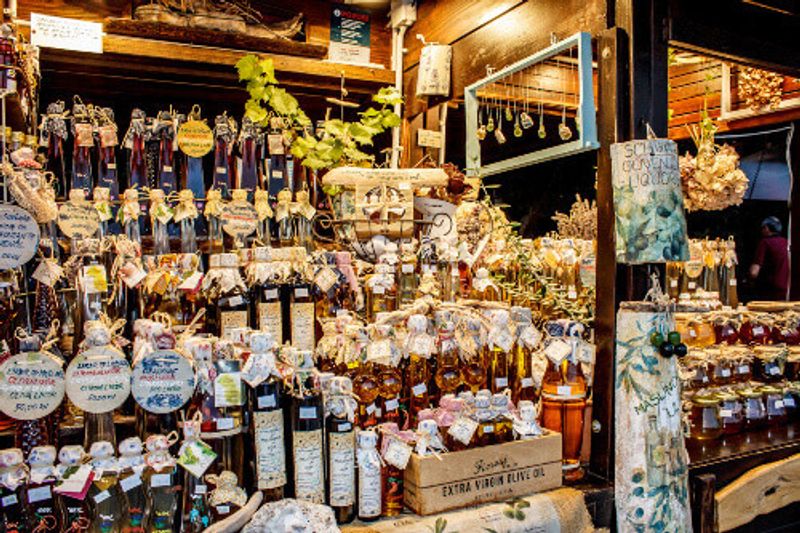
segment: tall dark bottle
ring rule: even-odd
[[[325,499],[323,437],[323,403],[320,389],[313,376],[313,352],[300,350],[298,354],[299,364],[296,378],[299,386],[291,404],[292,434],[292,449],[294,481],[294,497],[298,499],[323,504]]]
[[[355,516],[355,451],[354,412],[356,406],[353,397],[353,386],[350,378],[337,376],[331,379],[329,388],[330,394],[325,403],[327,415],[326,423],[327,437],[327,458],[328,464],[327,503],[332,508],[338,524],[351,522]]]

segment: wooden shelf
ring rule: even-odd
[[[233,66],[244,54],[257,53],[272,58],[280,81],[287,86],[328,87],[339,87],[339,77],[343,72],[347,80],[347,87],[355,92],[374,92],[379,86],[394,84],[394,74],[392,70],[330,62],[326,60],[270,53],[265,51],[251,52],[247,50],[190,44],[109,34],[103,37],[104,54],[93,54],[70,52],[52,49],[42,49],[41,53],[43,65],[53,62],[72,63],[78,66],[88,63],[104,65],[118,70],[127,67],[139,73],[147,73],[157,69],[188,67],[194,71],[196,77],[204,77],[207,70],[225,70],[229,83],[237,83]],[[29,37],[29,27],[21,26],[20,32]],[[198,70],[198,65],[205,65]]]

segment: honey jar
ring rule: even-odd
[[[787,351],[785,347],[771,346],[758,346],[754,348],[755,354],[755,370],[754,374],[756,379],[761,382],[774,383],[784,379],[784,369]]]
[[[768,425],[775,426],[785,423],[787,420],[787,413],[784,401],[784,393],[781,387],[773,385],[763,385],[758,390],[763,394],[766,411],[766,420]]]
[[[763,398],[763,394],[758,390],[750,388],[743,388],[738,391],[739,396],[741,397],[744,409],[744,429],[747,431],[760,428],[766,426],[766,411]]]
[[[739,395],[734,391],[727,389],[721,389],[717,391],[716,396],[721,400],[720,411],[720,416],[722,420],[722,429],[723,435],[732,435],[741,432],[744,426],[744,411],[742,401]]]
[[[711,394],[695,394],[692,398],[691,403],[690,422],[690,438],[697,440],[710,440],[719,438],[723,433],[722,419],[720,415],[721,400],[717,397]]]

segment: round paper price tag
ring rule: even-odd
[[[134,366],[132,381],[132,393],[136,402],[144,409],[149,412],[160,414],[172,412],[182,407],[191,397],[194,391],[196,381],[194,369],[190,361],[178,352],[174,350],[159,350],[142,357]]]
[[[0,270],[9,270],[20,266],[26,263],[33,257],[37,250],[40,236],[39,226],[29,212],[17,206],[5,204],[0,206]]]
[[[257,227],[258,219],[258,214],[253,205],[247,202],[241,201],[232,201],[224,206],[221,216],[222,229],[229,235],[235,238],[243,239],[254,233]]]
[[[97,211],[89,202],[79,204],[68,201],[61,206],[59,210],[57,222],[59,229],[69,238],[88,238],[92,237],[96,234],[99,227],[99,216]]]
[[[67,382],[66,393],[70,400],[79,408],[90,413],[103,413],[111,411],[121,406],[127,398],[130,392],[131,369],[123,354],[111,346],[89,348],[74,358],[68,367],[66,373]]]
[[[197,120],[188,120],[179,127],[177,134],[177,142],[180,150],[190,157],[199,158],[204,156],[212,150],[214,141],[212,130],[205,122]]]
[[[12,356],[0,366],[0,411],[12,418],[20,420],[32,420],[44,417],[53,412],[62,402],[65,392],[65,374],[60,363],[50,356],[39,352],[27,352]]]

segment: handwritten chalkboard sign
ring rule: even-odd
[[[27,352],[13,356],[0,365],[0,411],[12,418],[19,420],[34,420],[47,416],[58,408],[62,401],[65,393],[65,374],[60,362],[51,356],[40,352]]]
[[[39,226],[28,212],[17,206],[6,204],[0,206],[0,270],[6,270],[18,267],[28,262],[36,253],[40,236]]]
[[[130,394],[131,369],[123,354],[113,347],[106,346],[91,348],[81,353],[73,359],[67,369],[66,375],[67,379],[66,393],[70,400],[79,408],[90,413],[103,413],[111,411],[121,406]]]
[[[173,412],[182,407],[192,396],[196,383],[194,370],[190,361],[176,350],[159,350],[142,357],[133,367],[132,393],[136,402],[146,411],[158,414]]]
[[[68,238],[89,238],[95,235],[99,227],[99,216],[96,209],[88,202],[75,202],[69,201],[60,206],[57,223],[60,229]]]

